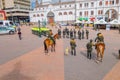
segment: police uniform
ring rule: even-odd
[[[74,38],[76,38],[76,30],[74,28]]]
[[[61,38],[61,29],[58,29],[58,34]]]
[[[63,30],[63,38],[65,38],[65,30]]]
[[[86,37],[88,40],[89,33],[88,29],[87,31],[86,29]]]
[[[81,39],[81,31],[79,29],[78,34],[78,39],[82,40]]]
[[[84,39],[84,30],[82,30],[82,39]]]
[[[91,39],[90,42],[88,42],[86,46],[87,50],[87,58],[91,59],[91,55],[92,57],[91,53],[93,49],[92,48],[93,44]]]
[[[74,31],[70,30],[70,38],[73,38],[73,32]]]
[[[72,40],[71,38],[70,42],[71,50],[71,55],[77,56],[76,55],[76,43],[73,38]]]

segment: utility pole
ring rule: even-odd
[[[75,1],[75,23],[76,21],[76,0]]]

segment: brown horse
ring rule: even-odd
[[[45,53],[49,53],[48,52],[49,47],[51,47],[51,53],[54,49],[55,52],[56,39],[59,39],[59,35],[57,34],[55,34],[52,39],[48,38],[44,40],[44,47]]]
[[[97,57],[98,62],[100,60],[102,62],[104,54],[105,46],[105,44],[103,43],[97,43],[96,45]]]

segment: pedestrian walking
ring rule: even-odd
[[[21,31],[18,31],[18,36],[20,41],[22,39],[21,34],[22,34]]]
[[[84,39],[84,30],[82,30],[82,39]]]
[[[86,44],[87,52],[87,58],[90,59],[91,59],[91,55],[92,56],[91,54],[93,49],[92,47],[93,45],[92,41],[94,40],[89,40],[91,41]]]
[[[82,40],[81,39],[81,32],[79,28],[78,33],[78,39]]]
[[[21,30],[20,26],[19,28],[18,26],[17,31],[20,32]]]
[[[86,37],[88,40],[89,32],[86,28]]]
[[[71,51],[71,55],[77,56],[76,55],[76,43],[73,37],[70,41]]]
[[[73,32],[71,28],[70,33],[70,38],[73,38]]]

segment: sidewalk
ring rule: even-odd
[[[31,52],[27,53],[24,55],[13,60],[8,62],[8,63],[1,65],[0,66],[0,80],[64,80],[64,59],[63,50],[62,45],[63,47],[63,41],[61,40],[57,40],[56,48],[56,52],[49,52],[49,55],[45,55],[43,47],[37,49]]]
[[[119,61],[108,74],[107,73],[103,80],[120,80],[120,63]]]

